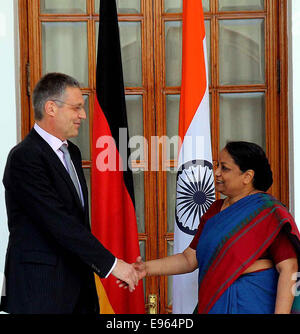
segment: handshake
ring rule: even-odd
[[[131,264],[126,263],[122,260],[117,259],[117,264],[112,272],[113,275],[118,278],[117,283],[120,287],[128,288],[132,292],[138,284],[138,281],[146,276],[168,275],[175,275],[188,273],[192,272],[198,268],[198,264],[196,256],[196,251],[188,247],[184,252],[177,254],[172,255],[162,258],[143,262],[141,256],[137,257],[136,262]]]
[[[129,264],[122,260],[118,259],[117,258],[117,263],[115,267],[112,272],[113,275],[117,278],[118,278],[117,283],[121,289],[122,288],[127,289],[128,287],[130,292],[133,292],[138,284],[139,280],[145,277],[147,273],[146,270],[146,266],[141,257],[137,257],[137,258],[135,263]]]

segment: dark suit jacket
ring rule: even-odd
[[[99,311],[94,279],[94,272],[101,277],[105,277],[113,265],[115,258],[90,232],[88,205],[88,192],[81,164],[81,154],[77,147],[69,141],[69,151],[80,181],[85,203],[83,208],[70,177],[65,168],[51,147],[32,129],[28,136],[19,144],[12,149],[8,157],[3,180],[5,191],[9,230],[10,234],[6,257],[5,271],[6,283],[6,297],[2,298],[2,309],[9,313],[72,313],[81,291],[88,296],[95,312]]]

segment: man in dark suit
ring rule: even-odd
[[[81,164],[81,153],[77,147],[67,139],[77,136],[81,121],[85,119],[84,101],[78,82],[69,76],[58,73],[51,73],[44,76],[35,87],[33,101],[36,123],[27,137],[12,149],[8,157],[3,180],[4,185],[9,229],[10,234],[6,257],[5,271],[6,283],[6,296],[1,299],[1,309],[8,313],[37,314],[62,313],[66,314],[99,313],[98,299],[94,279],[94,272],[102,278],[111,274],[126,282],[132,291],[137,284],[138,280],[137,273],[131,265],[115,257],[90,232],[88,205],[88,192]]]

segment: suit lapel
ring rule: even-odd
[[[63,179],[66,183],[70,191],[74,197],[77,203],[81,208],[83,211],[84,209],[82,206],[80,198],[79,198],[76,190],[72,180],[69,174],[57,155],[46,141],[45,141],[33,128],[29,134],[30,137],[41,146],[47,157],[50,161],[51,165]],[[82,190],[85,202],[86,204],[85,194],[84,196],[85,191]],[[77,174],[78,174],[78,167],[75,166]],[[81,186],[82,182],[78,176]]]

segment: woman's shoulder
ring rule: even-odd
[[[215,215],[219,213],[221,210],[222,205],[224,201],[223,199],[219,199],[214,201],[206,212],[202,215],[198,229],[196,234],[191,243],[189,247],[193,249],[196,249],[197,247],[198,241],[204,227],[207,221]]]
[[[208,210],[209,211],[215,211],[219,212],[220,211],[222,206],[224,202],[224,199],[218,199],[213,202]]]
[[[225,199],[218,199],[214,201],[209,208],[204,214],[203,216],[202,216],[205,221],[212,217],[213,216],[221,211],[221,208],[223,204],[224,200]]]
[[[283,210],[288,211],[289,211],[287,206],[271,194],[270,193],[262,192],[258,194],[260,196],[259,199],[264,205],[266,207],[281,207]]]
[[[213,207],[221,207],[223,205],[224,201],[224,199],[218,199],[216,200],[211,204],[215,206]]]

